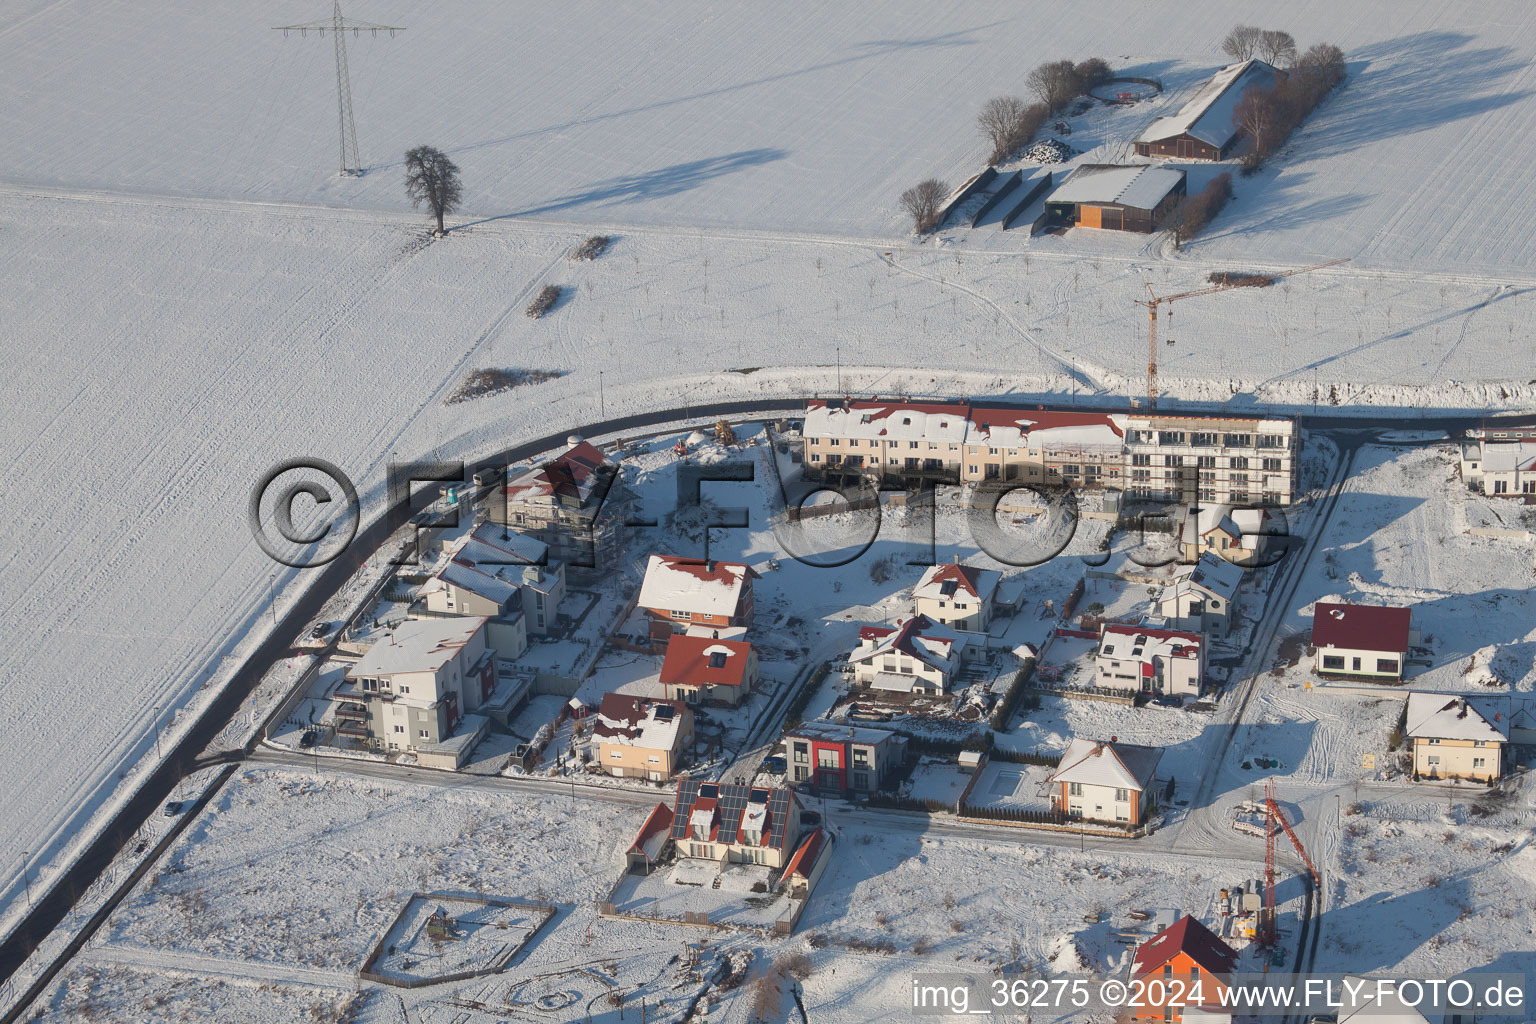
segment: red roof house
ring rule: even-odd
[[[1237,955],[1235,951],[1196,919],[1186,915],[1139,947],[1131,964],[1131,980],[1166,974],[1185,980],[1191,989],[1196,978],[1201,982],[1199,988],[1204,1004],[1217,1004],[1236,965]],[[1135,1019],[1181,1022],[1184,1007],[1166,1002],[1167,997],[1181,994],[1178,987],[1149,986],[1147,1004],[1136,1009]],[[1152,1006],[1153,996],[1160,991],[1165,1001]]]
[[[1315,668],[1319,674],[1358,676],[1394,681],[1402,680],[1406,655],[1414,639],[1411,623],[1411,609],[1319,602],[1315,606],[1312,639],[1316,659]]]
[[[669,699],[696,703],[701,701],[716,702],[736,706],[750,691],[757,678],[758,658],[749,642],[690,635],[677,635],[670,638],[659,678]]]
[[[659,802],[646,819],[626,853],[627,868],[647,875],[661,859],[667,846],[671,841],[670,835],[673,818],[672,810],[663,802]]]

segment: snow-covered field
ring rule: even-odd
[[[17,906],[23,852],[37,883],[155,742],[155,729],[260,639],[269,596],[305,581],[264,558],[244,525],[247,493],[268,466],[295,455],[321,455],[353,475],[372,512],[388,458],[484,453],[530,434],[642,409],[827,388],[1100,396],[1139,388],[1145,282],[1164,292],[1199,286],[1211,270],[1353,256],[1355,263],[1280,285],[1182,303],[1162,372],[1172,397],[1258,406],[1500,408],[1536,405],[1526,324],[1536,257],[1511,228],[1529,209],[1536,138],[1529,130],[1536,17],[1513,1],[1468,11],[1427,0],[1387,4],[1114,5],[1081,12],[1043,3],[717,9],[707,5],[570,3],[538,13],[452,1],[431,13],[397,0],[348,7],[354,18],[407,26],[404,36],[355,39],[350,50],[367,176],[335,178],[331,40],[283,37],[268,26],[324,16],[324,4],[114,6],[18,0],[0,11],[0,394],[9,414],[0,444],[6,487],[0,698],[14,713],[0,748],[2,909]],[[1146,120],[1172,109],[1219,59],[1218,38],[1240,19],[1343,45],[1353,76],[1267,172],[1239,182],[1239,198],[1206,239],[1179,255],[1144,237],[1025,238],[957,229],[917,246],[905,234],[896,194],[930,173],[958,182],[981,166],[973,112],[1043,59],[1104,53],[1120,69],[1163,77],[1167,94],[1073,135],[1113,149]],[[464,230],[431,245],[401,195],[399,153],[424,140],[445,148],[465,171]],[[570,374],[475,403],[441,404],[469,368],[531,365]],[[567,250],[595,227],[618,235],[612,252],[592,264],[569,264]],[[543,321],[519,315],[532,289],[565,284],[568,298]]]

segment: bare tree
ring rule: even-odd
[[[1266,62],[1276,67],[1284,67],[1294,61],[1297,55],[1297,45],[1290,33],[1277,30],[1264,30],[1260,34],[1256,52]]]
[[[977,117],[978,126],[993,146],[990,163],[1000,163],[1026,142],[1038,127],[1040,118],[1032,115],[1034,108],[1018,97],[1004,96],[988,100]]]
[[[1030,72],[1025,82],[1046,108],[1048,114],[1054,114],[1065,106],[1079,91],[1075,67],[1072,62],[1064,60],[1042,64]]]
[[[1258,49],[1262,30],[1254,26],[1237,25],[1228,34],[1222,42],[1222,50],[1235,61],[1242,61],[1254,56]]]
[[[937,227],[939,210],[944,200],[949,195],[949,188],[947,184],[936,179],[927,179],[902,193],[900,200],[903,207],[913,218],[914,230],[921,235]]]
[[[1252,167],[1262,162],[1276,143],[1276,132],[1280,111],[1274,95],[1271,91],[1256,87],[1249,87],[1244,93],[1233,113],[1234,125],[1250,139],[1250,147],[1245,159],[1252,157]]]
[[[462,198],[462,187],[457,166],[441,151],[423,144],[408,151],[405,158],[406,178],[406,191],[414,206],[419,208],[425,203],[437,222],[436,236],[445,236],[444,216],[458,208]]]
[[[1112,77],[1113,71],[1108,62],[1102,58],[1094,57],[1079,63],[1075,66],[1074,72],[1080,92],[1085,91],[1103,83]]]

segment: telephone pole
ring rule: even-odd
[[[362,176],[362,172],[356,134],[345,40],[345,33],[350,30],[354,37],[365,31],[376,37],[379,31],[387,31],[391,37],[405,28],[400,27],[353,21],[342,16],[339,0],[334,0],[331,19],[294,25],[276,26],[273,30],[282,31],[285,37],[293,30],[306,37],[309,31],[315,31],[323,38],[328,30],[333,36],[336,69],[340,143],[340,174],[346,176]]]

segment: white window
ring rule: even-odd
[[[619,750],[612,750],[610,753],[610,760],[622,760],[622,752]]]
[[[419,730],[419,737],[424,739],[429,738],[429,730],[424,728]]]
[[[1127,789],[1117,788],[1115,792],[1115,797],[1116,801],[1125,802],[1130,800],[1130,791]]]

